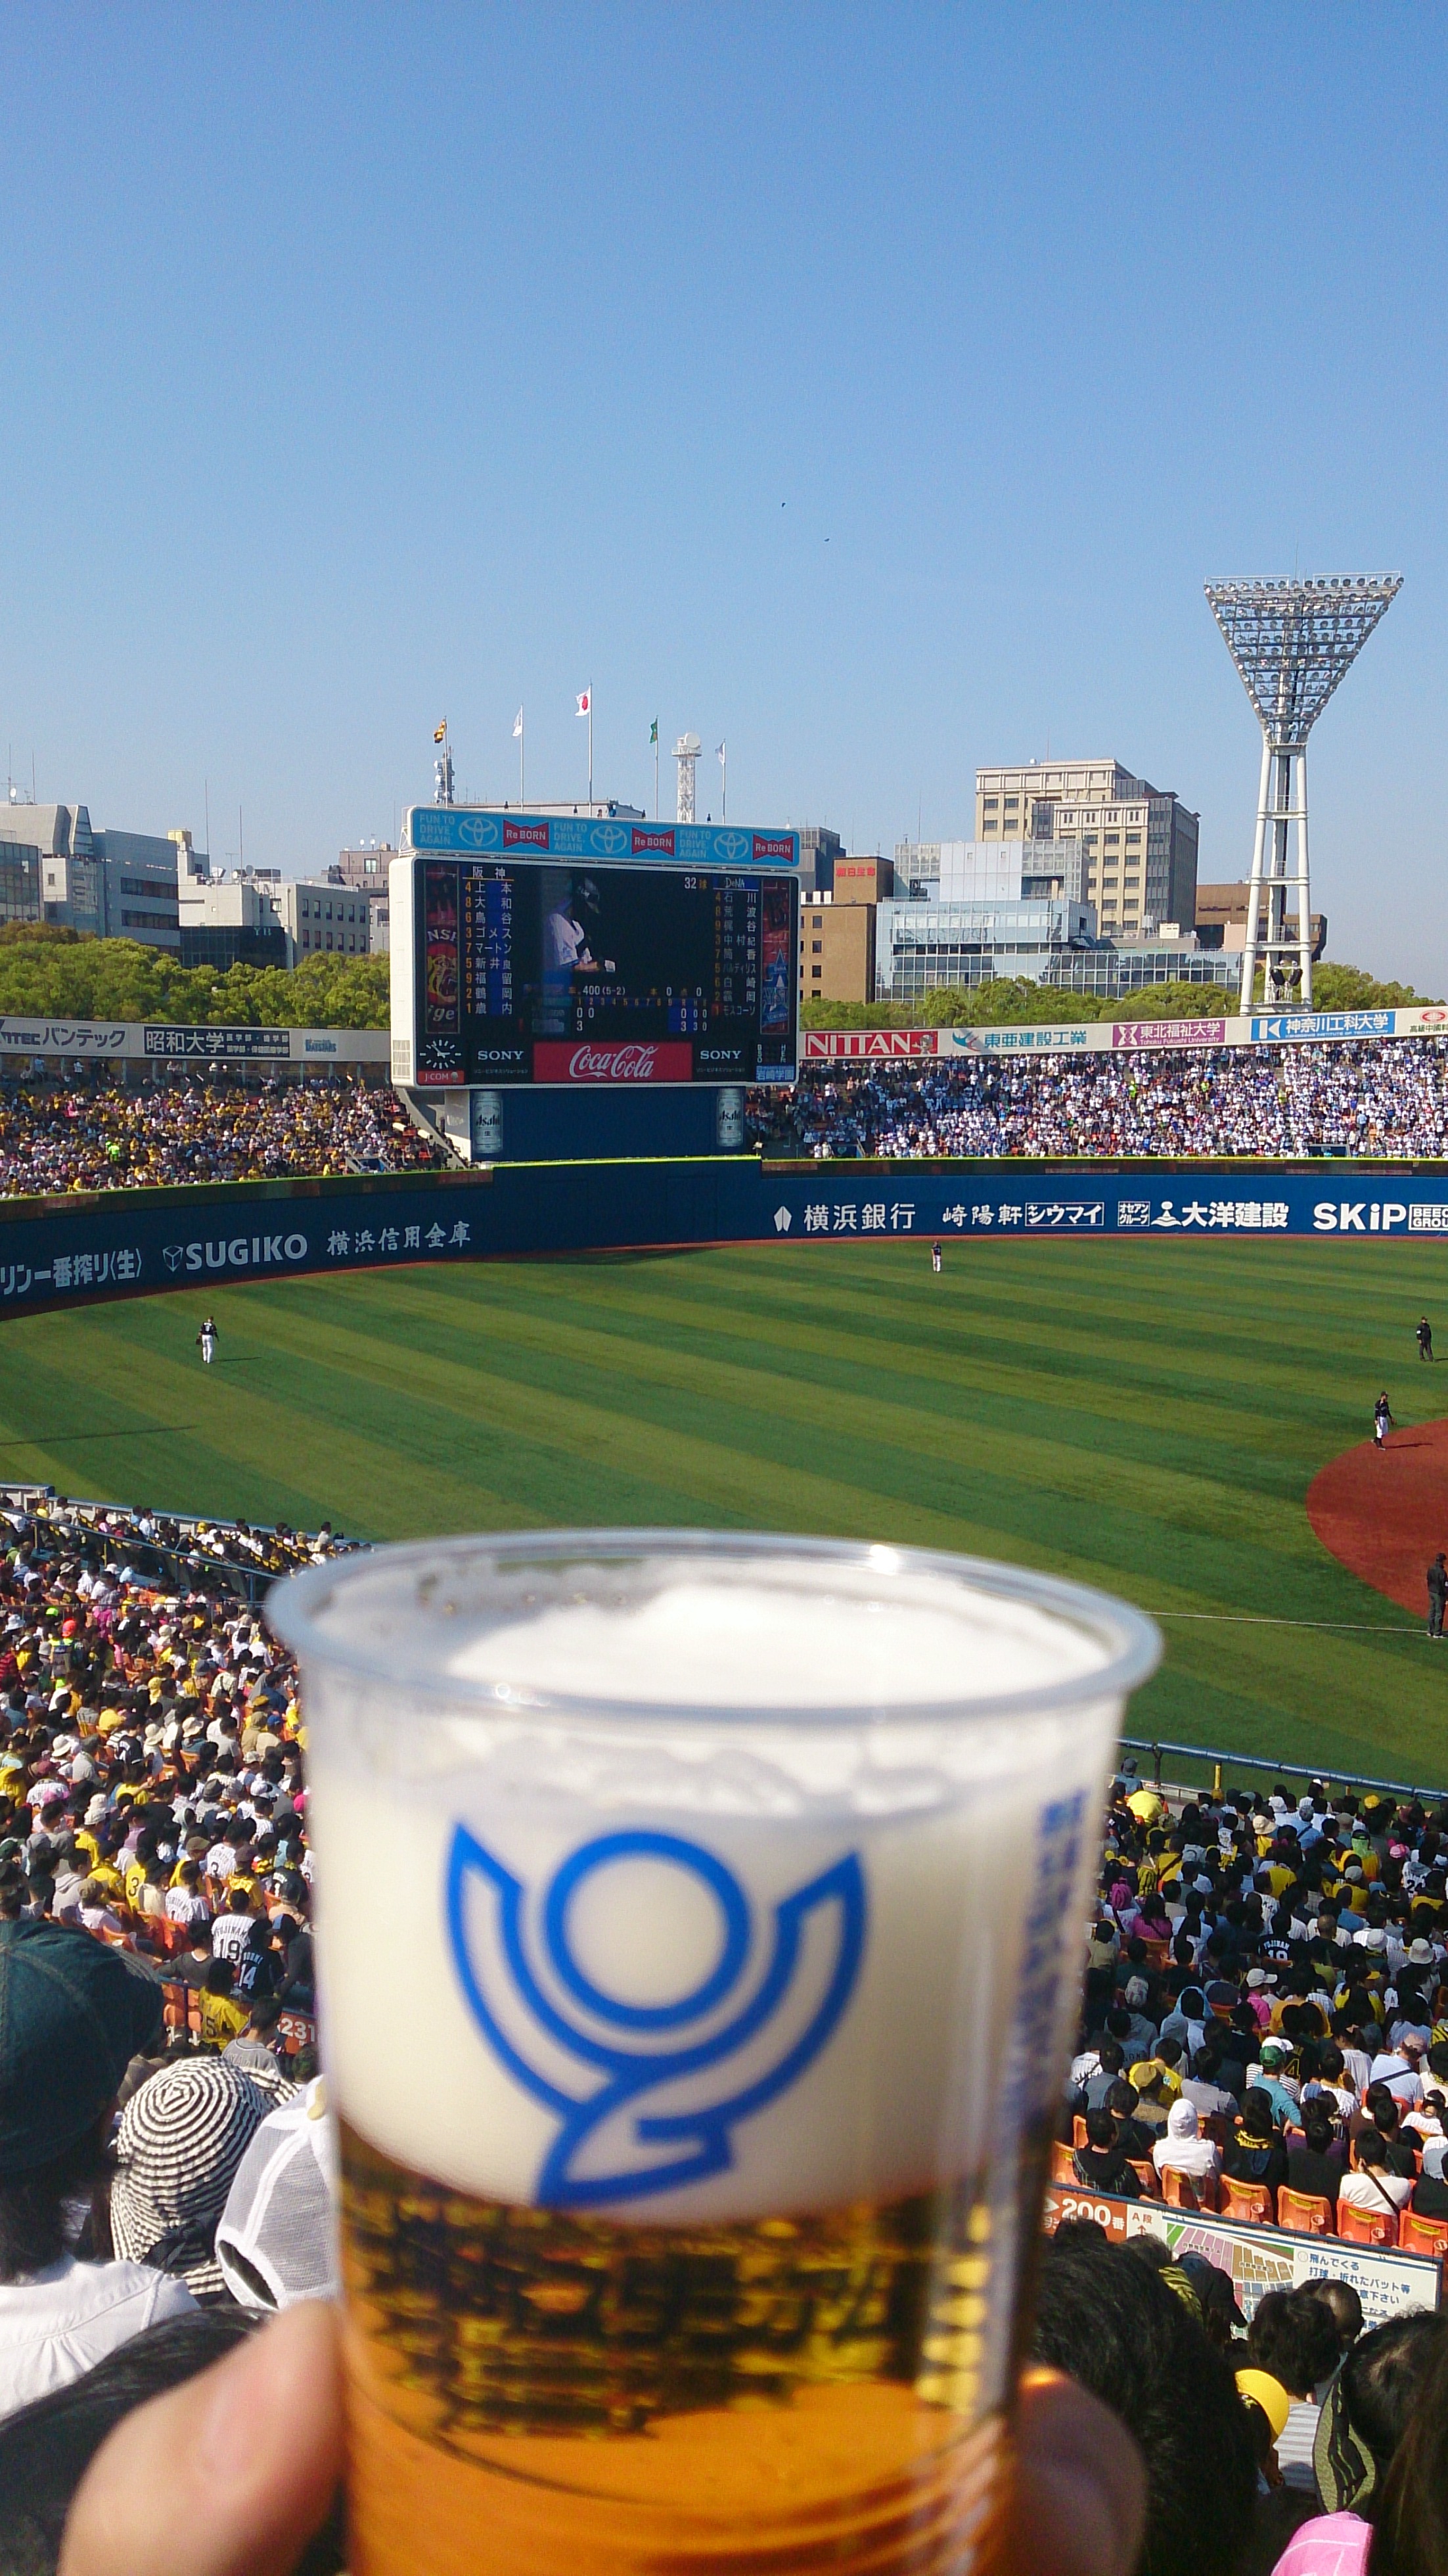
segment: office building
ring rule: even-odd
[[[908,886],[910,899],[931,902],[1061,901],[1080,905],[1088,901],[1086,861],[1080,839],[1062,834],[1042,841],[1004,840],[897,843],[893,867],[897,890]]]
[[[390,845],[373,843],[342,850],[339,854],[336,871],[328,870],[329,879],[339,875],[344,884],[366,894],[370,905],[369,954],[388,954],[390,949],[389,867],[399,853]]]
[[[1084,899],[1094,905],[1103,936],[1140,937],[1167,921],[1190,924],[1195,921],[1199,820],[1172,792],[1160,790],[1111,761],[1037,763],[977,770],[975,839],[1040,843],[1064,837],[1079,840],[1085,867]]]
[[[0,923],[11,922],[38,923],[41,918],[41,852],[36,844],[13,837],[4,807],[0,807]]]
[[[364,956],[372,952],[375,907],[367,892],[343,881],[339,867],[329,872],[328,880],[281,880],[274,889],[278,914],[287,942],[287,963],[291,966],[316,953]],[[385,910],[386,878],[377,897],[377,906]]]
[[[334,868],[328,871],[328,878],[380,900],[387,898],[389,865],[399,854],[390,844],[371,843],[341,850]]]
[[[92,826],[86,806],[12,802],[0,808],[0,919],[42,920],[98,937],[125,937],[178,955],[180,946],[177,893],[178,847],[190,834],[148,835]]]
[[[1138,943],[1099,943],[1093,948],[1054,957],[1042,973],[1043,986],[1114,1000],[1169,982],[1203,985],[1202,1015],[1216,1017],[1233,1011],[1241,962],[1222,953],[1203,951],[1192,937],[1170,942],[1163,937]],[[1042,991],[1043,1014],[1049,1019],[1049,991]]]
[[[843,853],[842,837],[827,826],[800,826],[800,879],[803,887],[814,892],[833,892],[834,868]]]
[[[280,910],[281,879],[279,870],[239,869],[213,877],[208,867],[186,848],[181,854],[178,881],[181,963],[185,966],[210,966],[224,971],[236,964],[283,967],[288,963],[287,938]]]
[[[1197,887],[1195,925],[1199,944],[1204,948],[1222,950],[1240,956],[1245,946],[1250,886],[1246,880],[1228,883],[1204,884]],[[1327,935],[1326,915],[1314,912],[1311,916],[1313,962],[1325,954]],[[1286,916],[1295,928],[1297,914]],[[1262,918],[1265,922],[1266,898],[1264,894]]]
[[[874,904],[891,898],[895,889],[895,873],[892,862],[877,856],[850,857],[838,853],[833,864],[833,901],[847,905]]]
[[[827,895],[803,894],[801,904],[799,991],[801,1002],[812,1000],[866,1002],[875,998],[877,905],[868,900],[836,900]]]
[[[1077,952],[1095,948],[1093,915],[1086,905],[1063,898],[1040,897],[952,902],[889,901],[876,907],[875,998],[912,1006],[934,989],[971,987],[999,976],[1049,980],[1056,966]]]

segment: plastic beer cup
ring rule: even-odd
[[[272,1592],[267,1617],[302,1662],[324,2065],[341,2126],[351,2576],[778,2576],[968,2576],[998,2564],[1031,2250],[1075,2010],[1102,1800],[1126,1695],[1159,1657],[1151,1623],[1103,1596],[1007,1567],[884,1546],[691,1532],[583,1532],[433,1542],[320,1565]]]

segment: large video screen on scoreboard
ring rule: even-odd
[[[796,1056],[797,888],[794,879],[755,871],[429,858],[415,863],[416,1076],[421,1085],[639,1081],[732,1083],[791,1078]]]

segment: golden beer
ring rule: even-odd
[[[1046,2152],[1070,2031],[1101,1794],[1125,1688],[1155,1661],[1155,1634],[1130,1611],[1030,1575],[878,1547],[692,1534],[585,1533],[447,1542],[318,1567],[270,1595],[266,1614],[303,1662],[324,2060],[341,2123],[351,2576],[979,2576],[1002,2567],[1011,2414]]]
[[[869,2576],[928,2576],[986,2565],[1002,2424],[978,2409],[991,2254],[967,2197],[912,2196],[890,2206],[672,2229],[482,2202],[398,2166],[344,2128],[344,2265],[354,2429],[351,2576],[407,2576],[420,2564],[442,2576],[641,2576],[654,2569],[760,2570],[819,2563]]]

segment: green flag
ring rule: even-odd
[[[650,742],[651,746],[657,746],[658,740],[658,720],[656,716],[651,725]]]

